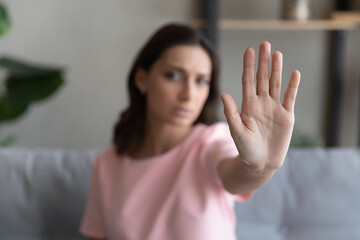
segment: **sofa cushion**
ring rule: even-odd
[[[73,150],[67,151],[52,149],[41,149],[9,148],[0,150],[0,239],[26,240],[33,239],[84,239],[78,232],[80,221],[84,208],[92,166],[92,162],[98,150]]]
[[[240,239],[265,239],[269,240],[285,239],[289,240],[312,239],[320,240],[343,239],[354,240],[360,238],[360,149],[290,149],[284,164],[267,184],[256,192],[249,202],[236,204],[237,221],[237,233]]]
[[[235,208],[237,216],[237,233],[238,239],[252,240],[302,240],[306,239],[327,240],[343,239],[348,240],[360,240],[360,149],[290,149],[284,164],[267,184],[256,192],[248,202],[236,204]],[[51,149],[0,148],[0,239],[22,240],[59,239],[84,239],[78,231],[86,200],[94,157],[102,149],[67,150]]]

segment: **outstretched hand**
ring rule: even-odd
[[[270,170],[274,170],[282,166],[289,147],[290,142],[295,119],[294,114],[294,109],[295,101],[300,80],[300,72],[296,70],[292,72],[282,103],[280,102],[282,69],[282,55],[278,50],[272,54],[272,64],[270,73],[270,64],[271,46],[269,42],[264,42],[260,44],[258,66],[256,77],[256,88],[255,85],[255,53],[252,48],[248,48],[244,54],[242,82],[242,90],[243,96],[240,115],[234,99],[230,95],[226,94],[221,95],[223,101],[225,114],[230,128],[231,134],[239,152],[240,159],[251,169],[261,172]]]

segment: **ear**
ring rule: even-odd
[[[145,93],[147,88],[146,87],[146,83],[147,83],[146,79],[147,77],[147,73],[144,69],[140,68],[139,67],[135,75],[135,84],[137,88],[138,88],[140,92]]]

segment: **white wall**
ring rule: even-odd
[[[67,68],[67,84],[50,100],[32,107],[25,117],[14,123],[4,126],[1,130],[2,137],[10,133],[15,133],[19,139],[17,146],[27,146],[75,148],[104,146],[108,144],[111,137],[112,127],[118,116],[120,110],[127,106],[127,98],[125,85],[128,69],[138,49],[154,30],[168,21],[177,21],[186,22],[190,19],[194,18],[199,9],[191,0],[153,0],[149,1],[131,0],[124,1],[114,0],[91,1],[87,0],[9,0],[5,2],[9,7],[13,17],[13,29],[9,35],[0,40],[0,55],[7,53],[34,62],[63,66]]]
[[[104,0],[100,1],[78,0],[6,0],[14,20],[12,32],[0,41],[0,55],[9,54],[29,61],[67,67],[67,83],[59,92],[48,101],[34,105],[26,115],[17,122],[3,126],[0,130],[1,137],[14,132],[19,138],[16,146],[37,147],[81,148],[102,147],[110,143],[113,125],[117,119],[119,112],[128,104],[125,86],[128,69],[138,49],[154,30],[168,21],[188,22],[199,15],[201,1],[184,0],[180,1],[170,0]],[[302,72],[302,80],[296,107],[296,125],[301,131],[321,136],[323,132],[325,102],[324,102],[327,71],[326,59],[328,50],[327,33],[304,31],[300,32],[272,31],[221,31],[219,51],[223,61],[222,90],[231,93],[239,103],[241,99],[240,79],[242,67],[242,53],[249,46],[256,48],[262,40],[271,41],[274,50],[281,50],[284,55],[284,87],[291,71],[296,68]],[[224,0],[221,4],[220,15],[225,18],[277,18],[279,14],[279,0],[266,0],[246,1]],[[353,120],[354,108],[348,106],[343,112],[345,121],[351,118],[352,131],[348,131],[342,138],[346,145],[354,145],[354,128],[357,128],[357,120]],[[326,13],[331,6],[324,0],[318,0],[314,6],[313,16],[319,17]],[[353,73],[350,77],[353,91],[347,92],[352,100],[358,98],[353,86],[359,73]],[[349,63],[360,55],[348,48],[346,52],[352,52]]]

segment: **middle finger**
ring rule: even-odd
[[[258,67],[257,72],[256,79],[257,77],[257,95],[268,95],[269,93],[269,80],[270,62],[270,58],[271,46],[269,42],[265,41],[260,44],[259,51]]]

